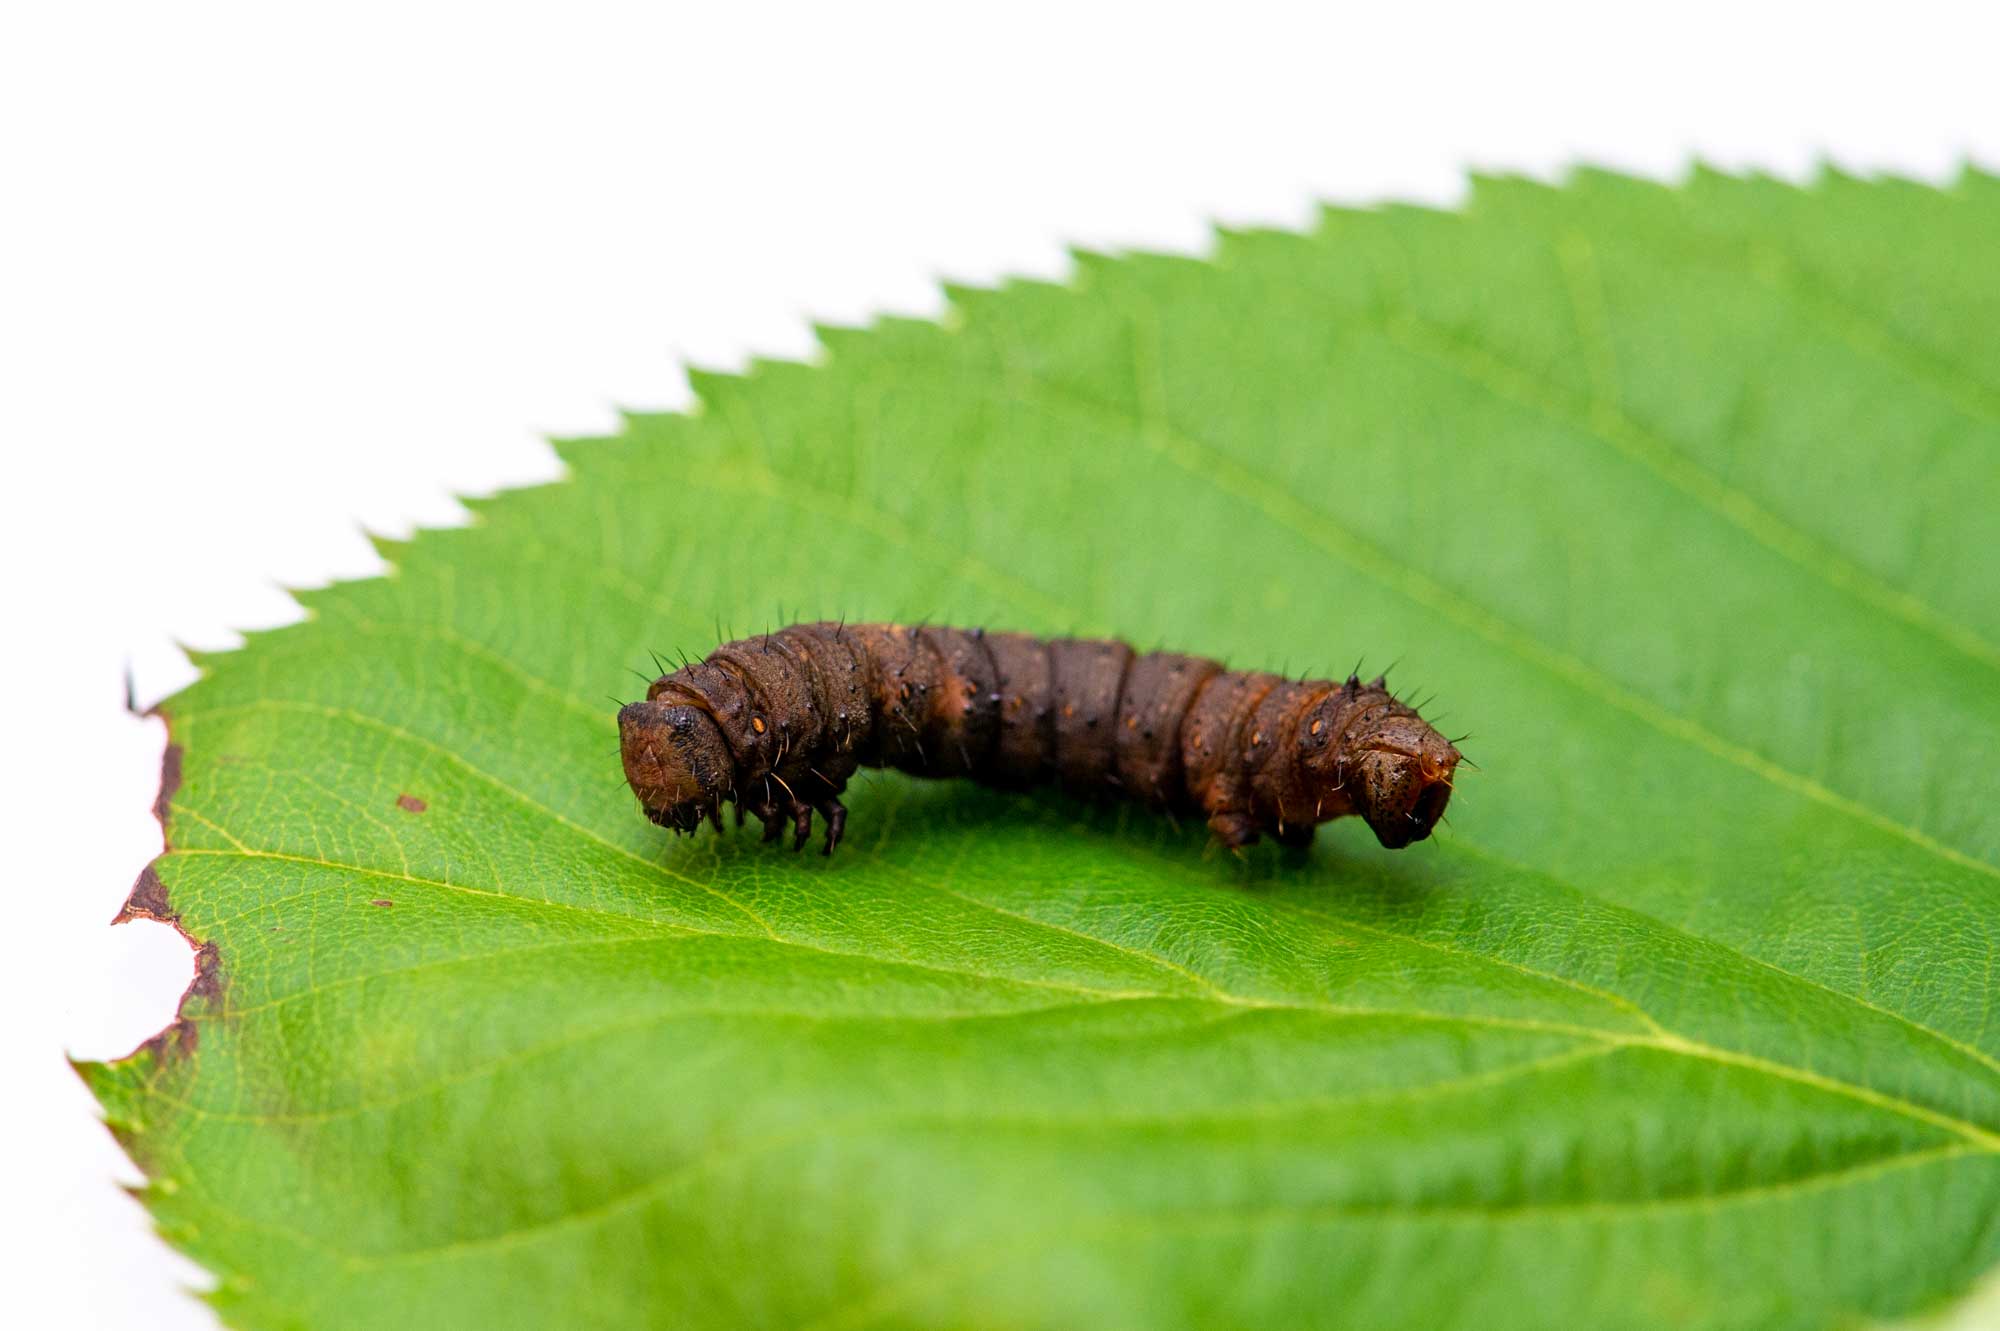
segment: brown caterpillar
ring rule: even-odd
[[[1229,671],[1213,660],[1165,652],[1139,654],[1115,639],[1058,639],[950,628],[821,622],[734,642],[651,683],[645,700],[620,709],[621,752],[626,778],[653,823],[691,834],[707,816],[720,832],[723,802],[758,816],[770,842],[791,822],[796,850],[808,839],[815,811],[827,820],[825,853],[840,842],[847,812],[837,797],[859,766],[890,767],[927,777],[965,777],[1004,788],[1055,779],[1066,791],[1109,791],[1165,810],[1203,815],[1223,845],[1240,848],[1267,832],[1286,845],[1308,844],[1318,822],[1359,813],[1385,847],[1400,848],[1428,836],[1450,797],[1459,751],[1378,680],[1292,681],[1269,673]]]

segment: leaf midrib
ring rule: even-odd
[[[929,1124],[952,1126],[976,1120],[1062,1130],[1090,1120],[1014,1115],[940,1115],[925,1110],[859,1113],[749,1139],[732,1139],[645,1182],[598,1203],[507,1230],[378,1256],[341,1249],[302,1231],[239,1217],[241,1223],[271,1230],[336,1261],[352,1273],[425,1264],[468,1254],[511,1249],[565,1231],[591,1226],[647,1205],[697,1176],[765,1154],[811,1144],[842,1134]],[[1653,1197],[1511,1204],[1502,1206],[1426,1205],[1360,1206],[1338,1203],[1303,1203],[1257,1208],[1196,1207],[1178,1214],[1193,1223],[1242,1223],[1245,1217],[1276,1219],[1451,1221],[1496,1224],[1522,1219],[1617,1218],[1682,1210],[1705,1211],[1841,1186],[1907,1168],[1987,1154],[1986,1150],[1963,1143],[1919,1148],[1772,1182],[1710,1192]],[[1481,1075],[1356,1098],[1407,1098],[1435,1090],[1472,1089],[1616,1051],[1608,1045],[1510,1064]],[[1156,1223],[1161,1213],[1127,1214],[1104,1221],[1119,1230]],[[1016,1236],[1062,1242],[1084,1237],[1038,1229]],[[198,1115],[218,1118],[197,1106],[159,1096]],[[978,1245],[983,1251],[1009,1242],[1004,1240]],[[877,1289],[869,1302],[888,1293]]]
[[[1070,1228],[1025,1230],[974,1246],[956,1260],[942,1261],[803,1324],[798,1331],[837,1331],[869,1324],[924,1292],[1060,1245],[1147,1238],[1165,1232],[1295,1223],[1391,1222],[1500,1224],[1510,1220],[1621,1218],[1632,1214],[1718,1209],[1834,1187],[1973,1154],[1968,1147],[1941,1147],[1903,1153],[1844,1169],[1730,1193],[1643,1201],[1520,1206],[1505,1211],[1413,1206],[1371,1208],[1305,1204],[1229,1210],[1211,1208],[1118,1217]]]
[[[2000,1152],[2000,1133],[1912,1102],[1798,1066],[1706,1044],[1680,1035],[1648,1017],[1665,1035],[1644,1034],[1578,1024],[1477,1014],[1348,1005],[1281,1002],[1228,993],[1217,987],[1212,994],[1177,994],[1161,991],[1113,991],[964,970],[831,948],[787,935],[733,934],[665,922],[645,921],[674,929],[677,934],[717,937],[753,943],[762,942],[891,967],[907,967],[962,978],[1061,990],[1108,999],[1172,999],[1209,1002],[1255,1010],[1297,1011],[1347,1017],[1383,1018],[1568,1035],[1636,1047],[1649,1047],[1677,1055],[1752,1070],[1845,1097],[1953,1132],[1986,1151]],[[238,841],[236,849],[174,851],[170,854],[204,854],[280,860],[480,896],[631,921],[643,919],[585,906],[520,897],[320,858],[252,849]],[[1551,983],[1566,984],[1566,978],[1524,968]]]
[[[1676,1196],[1551,1203],[1518,1203],[1502,1207],[1306,1204],[1227,1211],[1228,1215],[1365,1219],[1400,1216],[1413,1221],[1448,1219],[1494,1224],[1527,1217],[1626,1216],[1672,1210],[1707,1210],[1833,1187],[1905,1168],[1988,1153],[1974,1146],[1962,1144],[1921,1148],[1877,1158],[1846,1167],[1803,1174],[1778,1182]],[[757,1156],[821,1141],[845,1133],[898,1128],[940,1121],[946,1126],[985,1121],[982,1115],[956,1116],[901,1112],[862,1114],[725,1145],[601,1203],[505,1231],[377,1257],[346,1253],[320,1244],[322,1251],[341,1256],[349,1270],[362,1271],[427,1263],[474,1252],[502,1250],[538,1241],[553,1233],[592,1225],[646,1205],[696,1176]],[[997,1116],[994,1121],[1065,1129],[1072,1123],[1036,1124],[1020,1117]],[[1114,1224],[1145,1224],[1148,1217],[1124,1215]],[[1221,1208],[1197,1208],[1190,1214],[1213,1217]],[[1048,1238],[1046,1227],[1029,1233]]]

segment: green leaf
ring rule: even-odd
[[[1330,212],[1311,234],[1226,234],[1212,259],[1079,256],[1075,281],[956,292],[946,321],[825,331],[826,363],[697,378],[699,413],[632,418],[619,438],[564,445],[568,482],[476,504],[476,524],[392,548],[393,575],[305,595],[309,622],[255,637],[166,707],[179,757],[165,855],[135,901],[207,945],[179,1024],[129,1061],[86,1068],[167,1236],[219,1274],[218,1306],[241,1327],[1818,1327],[1933,1315],[2000,1262],[2000,799],[2000,264],[2000,181],[1971,172],[1949,190],[1828,176],[1808,189],[1701,174],[1679,190],[1586,172],[1561,189],[1483,179],[1464,211]],[[1480,767],[1431,843],[1388,854],[1356,823],[1324,828],[1311,854],[1228,856],[1144,812],[876,775],[853,792],[849,843],[829,862],[733,836],[676,842],[640,818],[620,781],[612,703],[653,649],[704,654],[722,634],[834,614],[1103,634],[1315,674],[1401,657],[1395,680],[1432,693]]]

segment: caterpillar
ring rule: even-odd
[[[1217,839],[1234,850],[1269,834],[1287,846],[1309,844],[1318,823],[1349,814],[1361,815],[1384,847],[1400,848],[1428,837],[1450,798],[1460,751],[1377,680],[1297,681],[1269,673],[1229,671],[1215,660],[1169,652],[1138,653],[1117,640],[1053,638],[943,627],[819,622],[733,642],[650,682],[645,701],[623,705],[618,716],[624,776],[650,821],[679,833],[693,833],[705,817],[721,832],[724,802],[760,818],[765,842],[777,840],[790,822],[795,852],[810,838],[814,813],[826,820],[824,854],[840,843],[847,819],[839,796],[858,767],[890,767],[925,777],[966,777],[996,787],[1018,787],[1054,779],[1065,791],[1111,793],[1144,801],[1160,811],[1203,816]]]

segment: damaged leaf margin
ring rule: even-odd
[[[152,810],[165,844],[161,854],[142,868],[129,895],[110,922],[114,926],[142,919],[172,927],[193,951],[193,976],[176,1004],[174,1016],[164,1028],[112,1065],[74,1060],[72,1065],[104,1106],[107,1126],[119,1143],[150,1178],[156,1173],[148,1162],[138,1102],[120,1094],[121,1079],[103,1076],[108,1067],[125,1067],[155,1086],[176,1064],[192,1058],[198,1048],[202,1022],[220,1015],[224,991],[222,955],[216,940],[193,937],[172,904],[160,870],[173,854],[171,823],[174,799],[182,780],[183,747],[171,738],[172,717],[157,707],[150,714],[159,716],[170,730],[163,754],[160,783]]]

